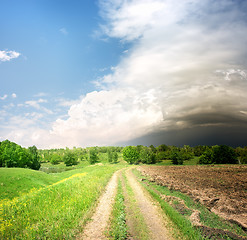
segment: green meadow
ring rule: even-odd
[[[72,239],[82,227],[90,216],[102,191],[112,175],[116,170],[122,167],[122,165],[109,165],[93,165],[82,168],[55,174],[47,174],[42,172],[26,169],[0,169],[1,198],[0,205],[0,239]]]

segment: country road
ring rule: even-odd
[[[154,202],[154,201],[144,188],[141,185],[132,171],[133,168],[126,168],[118,171],[114,173],[101,197],[100,197],[98,205],[90,221],[86,225],[83,232],[77,236],[77,239],[89,240],[92,239],[99,240],[108,239],[105,235],[108,225],[110,216],[111,216],[112,207],[117,190],[118,182],[119,178],[126,181],[124,185],[128,184],[130,187],[133,194],[135,205],[130,206],[130,203],[126,203],[126,207],[127,221],[126,221],[128,232],[128,239],[140,239],[141,234],[135,225],[136,217],[132,216],[130,212],[133,212],[133,207],[139,209],[134,209],[139,211],[142,216],[139,220],[139,222],[141,218],[144,221],[138,224],[140,224],[147,227],[147,235],[145,239],[159,240],[163,240],[172,239],[172,238],[167,228],[167,219],[163,216],[162,211],[158,204]],[[129,199],[128,192],[125,188],[124,194],[125,199]]]

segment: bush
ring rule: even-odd
[[[131,164],[138,164],[139,160],[139,153],[137,149],[137,147],[133,146],[128,146],[123,149],[123,159],[127,162]]]

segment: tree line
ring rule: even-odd
[[[152,145],[148,147],[140,145],[136,146],[129,146],[125,147],[122,151],[124,160],[131,164],[136,164],[140,163],[149,164],[153,164],[165,160],[171,160],[172,164],[177,165],[181,165],[187,160],[193,159],[194,157],[198,157],[198,164],[247,164],[247,147],[241,148],[242,147],[233,148],[225,145],[205,146],[198,145],[200,146],[191,147],[185,144],[183,147],[169,146],[163,144],[156,147],[156,148]]]
[[[163,144],[156,147],[150,145],[149,147],[141,145],[134,146],[118,147],[113,146],[78,148],[75,147],[71,149],[67,148],[55,149],[49,149],[39,150],[34,146],[28,148],[24,148],[17,144],[8,140],[0,142],[0,167],[14,167],[29,168],[37,170],[40,168],[42,162],[49,162],[54,165],[58,164],[62,162],[67,166],[77,165],[80,161],[87,161],[91,164],[95,164],[103,158],[110,163],[118,163],[120,156],[129,164],[137,164],[141,163],[146,164],[155,164],[155,163],[167,160],[171,160],[172,164],[181,165],[186,161],[197,157],[198,161],[198,164],[247,164],[247,147],[240,147],[234,148],[225,145],[205,146],[201,146],[190,147],[189,145],[185,145],[182,147],[170,146]]]
[[[28,148],[24,148],[17,144],[8,140],[7,140],[0,142],[0,167],[5,167],[9,168],[13,167],[26,168],[30,168],[36,170],[40,169],[40,157],[38,153],[38,149],[34,146]]]

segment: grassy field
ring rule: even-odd
[[[81,228],[93,209],[98,198],[113,173],[123,165],[94,165],[82,168],[55,174],[50,174],[24,169],[1,169],[1,180],[6,188],[12,189],[10,192],[5,194],[5,199],[0,201],[0,239],[71,239]],[[13,191],[17,189],[19,189],[16,194]],[[11,180],[9,183],[8,179],[8,175]]]

